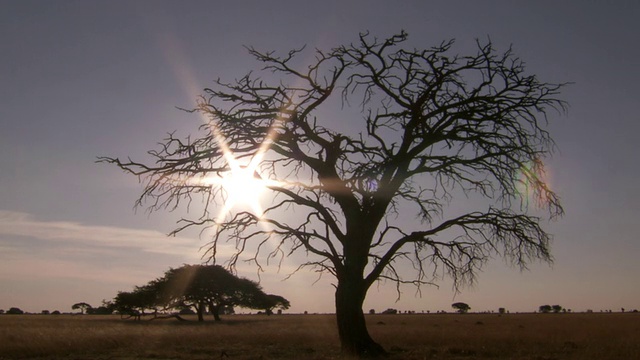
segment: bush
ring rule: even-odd
[[[5,313],[8,314],[24,314],[24,311],[16,307],[12,307]]]
[[[542,313],[548,313],[552,311],[552,306],[548,305],[543,305],[539,306],[539,312]]]
[[[88,308],[87,310],[87,314],[94,315],[109,315],[113,313],[113,308],[108,307],[104,306],[99,306],[101,307],[93,308]]]

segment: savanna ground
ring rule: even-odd
[[[174,319],[132,321],[121,320],[119,316],[56,315],[2,315],[0,319],[0,359],[231,359],[340,359],[337,331],[333,315],[282,315],[278,316],[244,315],[227,316],[219,323],[180,322]],[[529,359],[533,360],[572,359],[640,359],[640,313],[592,314],[481,314],[367,315],[368,326],[373,337],[389,351],[392,359]]]

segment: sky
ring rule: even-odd
[[[364,308],[424,311],[451,310],[452,301],[466,301],[474,311],[496,310],[501,306],[513,311],[532,311],[544,304],[559,304],[574,311],[640,308],[639,264],[640,242],[636,229],[640,213],[640,149],[637,104],[640,80],[640,4],[636,1],[394,1],[0,1],[0,286],[0,310],[16,306],[26,311],[71,311],[71,304],[82,301],[98,306],[102,300],[158,277],[168,268],[201,261],[200,247],[207,241],[189,233],[167,238],[182,211],[149,213],[132,207],[143,189],[136,179],[114,167],[95,163],[97,156],[141,158],[171,131],[186,135],[195,130],[201,119],[176,109],[193,107],[197,95],[217,78],[232,81],[261,66],[248,55],[245,45],[283,53],[302,46],[325,49],[357,41],[359,32],[368,31],[381,39],[405,29],[411,47],[429,47],[454,38],[457,53],[472,53],[475,39],[490,40],[501,50],[510,47],[526,64],[528,72],[547,82],[571,82],[560,95],[570,106],[566,114],[551,113],[549,129],[559,148],[547,165],[551,187],[561,196],[566,216],[544,226],[553,236],[553,264],[534,264],[523,273],[498,258],[487,264],[475,285],[456,294],[446,279],[437,287],[424,287],[420,296],[412,287],[404,287],[399,301],[393,284],[376,284],[369,292]],[[259,280],[266,291],[282,295],[291,301],[291,312],[334,312],[332,279],[302,271],[283,282],[297,259],[288,259],[281,270],[269,265]],[[240,275],[257,280],[255,268],[240,268]]]

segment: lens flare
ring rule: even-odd
[[[516,187],[519,196],[522,202],[523,206],[528,206],[532,201],[537,207],[542,207],[549,202],[549,185],[550,177],[542,160],[536,159],[523,164],[518,172]]]

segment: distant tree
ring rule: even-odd
[[[89,309],[93,307],[89,304],[85,302],[80,302],[72,305],[71,308],[73,310],[78,310],[78,308],[81,312],[81,314],[84,314]]]
[[[283,304],[270,302],[274,298],[268,298],[259,285],[251,280],[236,277],[224,268],[218,265],[185,265],[179,268],[168,270],[160,281],[165,285],[164,295],[168,298],[171,307],[193,307],[198,317],[198,321],[204,321],[204,315],[207,309],[213,314],[215,321],[221,321],[220,312],[224,307],[233,306],[239,306],[257,309],[264,309],[268,306],[283,306]]]
[[[113,301],[116,311],[122,316],[130,316],[134,317],[138,320],[142,310],[139,310],[144,307],[139,299],[134,292],[119,291]]]
[[[389,308],[385,310],[380,314],[398,314],[398,310],[397,309]]]
[[[253,304],[249,305],[253,308],[263,309],[267,315],[272,315],[274,309],[285,310],[290,307],[290,302],[285,298],[281,296],[272,294],[263,294],[258,297]]]
[[[93,308],[87,309],[87,314],[92,315],[109,315],[113,313],[115,308],[102,305],[96,308]]]
[[[42,310],[41,313],[43,315],[49,315],[50,313],[50,311],[48,310]]]
[[[55,315],[59,315],[62,313],[58,310],[55,310],[50,314]]]
[[[195,111],[207,120],[198,134],[184,140],[171,135],[143,162],[104,157],[98,161],[109,162],[138,177],[145,185],[137,204],[150,204],[149,211],[175,209],[202,196],[202,211],[183,219],[172,234],[194,227],[208,227],[214,231],[209,253],[215,257],[226,238],[237,247],[230,260],[232,267],[246,253],[258,266],[264,257],[295,255],[299,251],[309,255],[302,265],[336,277],[335,305],[339,337],[344,355],[375,356],[387,353],[369,336],[362,307],[368,291],[377,280],[393,281],[399,284],[432,285],[440,272],[452,277],[455,288],[473,282],[482,266],[494,256],[502,256],[521,268],[536,260],[551,261],[548,233],[542,228],[540,212],[530,213],[529,197],[553,219],[563,213],[559,198],[549,187],[544,174],[544,160],[551,154],[554,144],[547,128],[547,111],[564,109],[564,103],[556,98],[563,85],[546,83],[526,72],[524,63],[510,49],[498,52],[490,42],[479,42],[471,55],[457,56],[452,40],[425,49],[406,46],[408,34],[402,32],[382,40],[363,33],[356,42],[306,56],[304,66],[298,67],[301,48],[281,55],[249,49],[250,53],[278,78],[271,83],[250,73],[230,84],[219,79],[199,100]],[[229,193],[224,181],[210,183],[225,176],[245,182],[257,174],[273,194],[273,203],[261,211],[238,210],[236,214],[217,214],[215,208],[225,202]],[[446,210],[455,198],[468,196],[486,199],[482,204],[462,213]],[[340,105],[361,112],[344,128],[348,111],[340,112]],[[399,270],[399,261],[407,261],[417,271],[411,275]],[[409,228],[401,221],[409,212],[420,218]],[[249,171],[242,171],[234,158],[250,164]]]
[[[267,298],[269,299],[269,303],[270,307],[271,310],[276,309],[280,311],[289,309],[291,305],[289,301],[285,298],[279,295],[271,294],[267,294]]]
[[[5,312],[5,310],[1,309],[0,310],[0,314],[4,314]]]
[[[161,284],[154,280],[143,286],[136,286],[132,292],[118,292],[112,303],[111,309],[124,316],[134,317],[139,320],[141,316],[145,315],[148,312],[156,314],[160,308],[163,308],[166,301],[162,297],[160,288]]]
[[[469,305],[465,303],[461,302],[456,302],[451,305],[457,312],[462,314],[466,313],[471,309]]]
[[[7,314],[17,315],[24,314],[24,311],[19,308],[15,307],[11,307],[6,313]]]
[[[552,307],[552,311],[555,313],[560,313],[563,309],[563,307],[559,305],[553,305]]]
[[[543,305],[539,306],[539,312],[542,313],[548,313],[552,311],[552,306],[548,305]]]
[[[375,314],[376,313],[375,309],[370,309],[369,312],[369,314]]]
[[[506,313],[506,309],[504,307],[500,307],[499,310],[499,314],[504,314]]]

